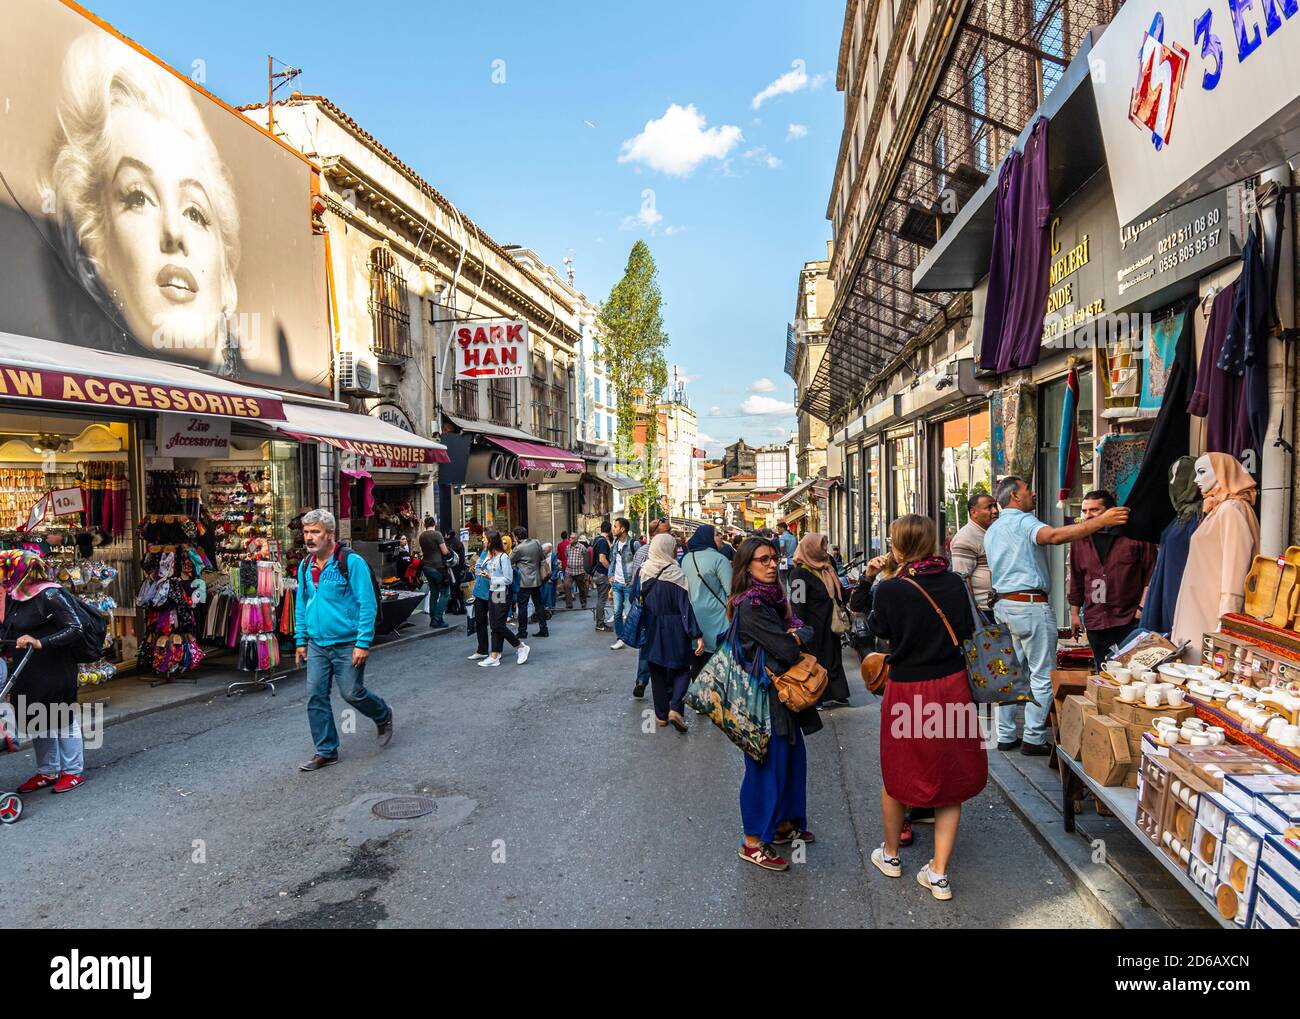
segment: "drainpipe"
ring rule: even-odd
[[[1261,476],[1264,482],[1260,494],[1260,549],[1263,555],[1280,556],[1289,543],[1295,464],[1293,453],[1278,441],[1278,436],[1288,444],[1295,442],[1293,414],[1296,399],[1295,366],[1290,344],[1274,338],[1269,342],[1269,423],[1261,454]],[[1295,324],[1295,293],[1294,273],[1296,244],[1293,230],[1286,229],[1278,253],[1279,262],[1277,306],[1283,329],[1292,329]],[[1284,164],[1270,170],[1261,176],[1261,184],[1272,182],[1284,189],[1291,185],[1291,175],[1288,165]],[[1261,210],[1264,247],[1268,247],[1277,230],[1274,209]],[[1294,217],[1288,216],[1288,226],[1294,225]],[[1300,196],[1291,195],[1292,202]]]

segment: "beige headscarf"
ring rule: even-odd
[[[840,582],[829,554],[827,536],[821,533],[811,532],[804,535],[798,545],[793,558],[796,565],[804,565],[818,574],[821,578],[830,596],[837,601],[843,598]]]
[[[670,533],[661,533],[651,538],[649,555],[639,574],[643,588],[648,581],[658,580],[676,584],[689,593],[689,584],[676,559],[677,539]]]
[[[1230,500],[1239,500],[1253,506],[1256,500],[1257,484],[1235,457],[1221,452],[1212,452],[1206,454],[1214,469],[1218,484],[1205,494],[1202,504],[1203,510],[1207,515],[1224,502]]]

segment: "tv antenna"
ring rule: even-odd
[[[267,59],[268,93],[268,119],[267,128],[269,133],[274,134],[274,95],[277,90],[291,82],[302,73],[302,69],[291,66],[269,55]],[[284,69],[279,71],[274,70],[277,63]]]

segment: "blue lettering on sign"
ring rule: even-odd
[[[1209,91],[1217,87],[1222,75],[1223,65],[1223,49],[1221,40],[1211,29],[1213,11],[1207,8],[1195,23],[1195,39],[1202,43],[1201,56],[1207,60],[1213,59],[1215,63],[1213,71],[1207,70],[1203,72],[1203,89]]]
[[[1265,12],[1266,26],[1266,34],[1270,36],[1281,27],[1281,19],[1278,13],[1278,0],[1263,0],[1263,8]],[[1282,0],[1282,13],[1288,20],[1300,11],[1300,0]]]
[[[1247,25],[1245,18],[1245,12],[1253,7],[1254,0],[1228,0],[1228,5],[1231,13],[1238,45],[1238,58],[1241,63],[1262,44],[1258,24]],[[1253,32],[1253,36],[1248,32],[1248,28]]]

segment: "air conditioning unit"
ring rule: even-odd
[[[337,374],[340,391],[354,395],[371,396],[380,396],[379,375],[377,362],[372,358],[363,357],[349,351],[337,353]]]

